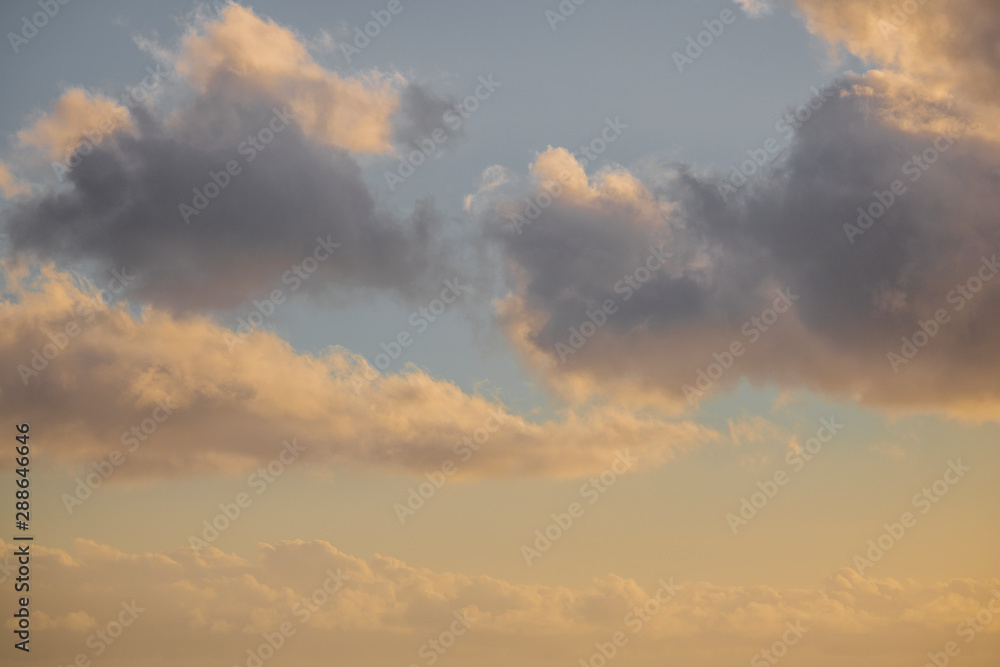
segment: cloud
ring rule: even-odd
[[[975,303],[961,294],[968,284],[978,289],[980,269],[989,275],[998,246],[995,224],[1000,153],[996,142],[998,21],[979,1],[921,5],[886,2],[829,3],[798,0],[812,31],[881,67],[862,76],[848,75],[836,83],[831,97],[795,135],[787,155],[760,170],[764,175],[738,193],[723,179],[684,165],[636,172],[614,167],[588,177],[567,150],[549,147],[531,167],[532,184],[471,194],[467,206],[504,250],[513,292],[498,303],[499,320],[529,365],[540,370],[554,390],[579,401],[599,395],[671,405],[733,387],[743,380],[786,388],[804,388],[888,409],[937,410],[978,418],[995,416],[998,393],[990,382],[1000,360],[991,352],[988,333],[1000,318],[992,283]],[[899,359],[920,325],[943,308],[949,320],[917,359]],[[782,289],[793,289],[802,300],[768,332],[752,323]],[[898,179],[905,192],[876,223],[858,239],[857,218]],[[637,290],[628,286],[650,251],[662,243],[673,257]],[[616,310],[591,336],[579,333],[606,303]],[[731,344],[754,344],[730,364]],[[752,13],[765,7],[762,3],[742,2]]]
[[[1000,149],[982,138],[903,129],[876,112],[886,101],[865,77],[847,76],[797,133],[785,154],[763,169],[764,174],[738,192],[724,176],[697,173],[688,165],[632,171],[613,166],[589,177],[566,150],[552,147],[535,160],[531,181],[473,194],[471,207],[486,235],[497,242],[509,267],[510,294],[498,302],[498,319],[530,367],[539,369],[554,390],[581,401],[596,395],[678,406],[736,386],[743,379],[784,389],[802,388],[887,409],[937,410],[979,418],[996,418],[999,394],[993,380],[1000,369],[991,334],[1000,324],[993,260],[1000,250],[995,214],[1000,208]],[[943,308],[948,319],[913,359],[904,344]],[[859,208],[876,213],[864,230],[858,229]],[[664,262],[646,263],[659,246],[671,256]],[[742,344],[742,353],[727,361],[734,342]],[[895,180],[905,190],[898,196],[889,192]],[[886,211],[871,204],[894,199]],[[613,314],[598,313],[611,301]],[[888,353],[908,356],[894,363]]]
[[[33,660],[66,663],[104,643],[86,639],[118,616],[124,603],[142,610],[101,659],[109,664],[245,664],[248,649],[256,651],[285,621],[296,629],[279,651],[282,659],[298,665],[328,664],[331,651],[344,656],[364,654],[366,665],[388,665],[413,663],[421,646],[451,626],[454,612],[464,612],[471,621],[469,631],[458,637],[447,658],[491,666],[524,663],[548,665],[586,657],[617,630],[627,634],[629,659],[652,663],[666,652],[683,663],[696,663],[708,644],[716,661],[733,663],[770,646],[785,633],[787,621],[806,629],[805,640],[791,650],[814,666],[838,665],[846,659],[861,667],[892,667],[912,664],[913,645],[955,639],[955,625],[982,609],[1000,582],[963,580],[932,584],[863,578],[846,568],[828,579],[823,589],[781,589],[764,586],[723,586],[697,581],[675,581],[665,572],[662,582],[677,585],[673,590],[610,574],[579,588],[518,583],[489,577],[417,568],[382,554],[363,559],[346,554],[327,542],[294,540],[260,545],[249,559],[210,548],[197,552],[188,547],[167,553],[131,553],[79,538],[68,551],[32,546],[33,573],[49,584],[45,607],[33,612]],[[965,661],[985,660],[995,648],[995,629],[961,650]],[[636,609],[659,592],[664,602],[635,631]],[[0,556],[11,556],[16,546],[0,541]]]
[[[455,125],[459,120],[457,114],[450,124],[446,119],[446,114],[454,109],[457,104],[456,100],[442,98],[424,84],[412,83],[403,90],[400,96],[400,112],[397,124],[393,131],[393,141],[406,151],[412,150],[418,141],[431,140],[434,144],[446,142],[444,138],[434,141],[432,134],[437,130],[439,137],[451,138],[463,135],[465,131],[460,124],[456,130]]]
[[[359,356],[337,346],[318,356],[299,354],[272,333],[260,331],[230,349],[233,333],[202,317],[179,317],[149,306],[136,316],[125,303],[105,306],[101,294],[85,282],[51,267],[21,268],[5,273],[7,299],[0,303],[0,355],[12,361],[0,370],[1,415],[24,421],[43,405],[53,445],[46,451],[53,460],[77,466],[107,457],[116,449],[130,459],[117,476],[168,476],[207,471],[242,472],[272,461],[283,441],[297,439],[314,467],[361,466],[414,473],[436,470],[448,459],[456,463],[461,477],[524,476],[572,478],[606,470],[618,450],[629,450],[643,468],[658,465],[719,437],[716,431],[700,425],[607,407],[567,412],[546,421],[533,422],[484,396],[469,394],[412,366],[400,374],[381,375]]]
[[[730,196],[725,177],[697,172],[691,165],[635,170],[614,166],[589,175],[566,149],[550,147],[538,156],[525,180],[500,166],[490,167],[466,206],[489,242],[499,247],[511,291],[496,302],[499,321],[524,359],[556,391],[575,400],[610,397],[676,409],[743,381],[810,390],[892,410],[935,410],[975,417],[996,415],[998,363],[989,335],[1000,319],[991,281],[976,298],[954,296],[987,270],[997,249],[995,228],[1000,152],[979,119],[1000,88],[975,75],[992,64],[993,21],[973,21],[975,2],[923,6],[899,25],[920,38],[941,23],[953,28],[927,42],[958,74],[953,85],[919,57],[912,36],[880,36],[883,4],[848,2],[842,15],[803,0],[798,5],[816,32],[882,64],[882,69],[845,77],[759,180]],[[482,247],[459,246],[430,200],[401,220],[372,196],[353,151],[380,153],[425,131],[447,103],[415,83],[400,91],[398,77],[346,78],[320,67],[293,33],[234,4],[216,21],[197,21],[174,56],[177,69],[195,88],[193,97],[175,108],[139,107],[130,116],[131,128],[98,145],[68,174],[68,184],[13,203],[3,225],[15,250],[69,264],[135,272],[126,294],[178,312],[226,309],[268,294],[283,274],[307,258],[321,238],[340,245],[342,252],[322,264],[304,290],[329,302],[376,290],[409,300],[428,293],[457,272],[461,250],[486,256]],[[81,130],[76,119],[58,111],[49,115],[35,123],[39,147],[68,146]],[[894,362],[923,325],[943,309],[948,317],[918,356]],[[794,304],[774,322],[758,325],[781,294],[795,294]],[[891,196],[894,203],[862,230],[857,222]],[[103,99],[71,90],[79,108],[92,111]],[[735,343],[746,348],[727,362]],[[976,37],[966,47],[956,34]],[[906,191],[893,196],[894,180]],[[615,313],[597,312],[611,302]]]
[[[454,277],[457,252],[445,241],[444,222],[428,199],[404,217],[388,210],[370,192],[353,151],[386,151],[393,126],[421,128],[426,109],[439,103],[425,87],[403,88],[403,100],[420,99],[398,111],[397,90],[380,76],[348,80],[320,68],[291,33],[237,5],[230,5],[220,20],[205,22],[188,34],[176,58],[177,69],[196,87],[194,92],[167,83],[157,92],[158,105],[137,104],[117,127],[69,168],[64,186],[39,186],[37,195],[14,203],[3,215],[13,249],[74,266],[90,265],[104,271],[127,269],[138,276],[128,287],[129,296],[180,310],[227,309],[269,294],[282,275],[310,255],[320,239],[341,244],[342,253],[320,266],[302,291],[340,301],[364,290],[379,290],[403,299],[429,295],[444,278]],[[51,112],[21,134],[22,141],[63,157],[91,125],[126,111],[109,100],[77,89],[65,93]]]
[[[788,439],[788,434],[784,428],[758,415],[744,416],[734,419],[727,419],[730,437],[733,445],[739,447],[747,444],[751,444],[780,442]]]
[[[31,126],[18,132],[20,145],[33,147],[42,151],[53,161],[64,161],[74,153],[79,145],[88,135],[104,137],[116,132],[130,130],[132,125],[128,109],[114,101],[99,94],[94,94],[79,88],[72,88],[64,93],[56,102],[51,113],[41,113]]]
[[[28,194],[30,190],[26,183],[20,180],[12,174],[7,164],[0,162],[0,192],[6,198],[11,198],[17,196]]]
[[[391,149],[391,117],[399,104],[392,78],[375,73],[359,78],[346,78],[324,69],[313,60],[306,47],[293,32],[255,14],[252,10],[231,3],[221,14],[221,20],[207,22],[191,29],[183,41],[176,63],[176,70],[204,94],[216,85],[243,87],[253,94],[281,101],[289,106],[302,130],[308,138],[357,153],[384,153]]]
[[[757,16],[771,12],[773,8],[771,0],[734,0],[735,3],[741,6],[744,11],[750,16]]]
[[[963,132],[1000,140],[995,119],[1000,108],[1000,54],[996,47],[1000,34],[1000,17],[989,0],[957,0],[953,2],[899,2],[895,0],[848,0],[832,3],[821,0],[795,0],[795,8],[805,16],[809,29],[833,44],[839,45],[880,68],[870,76],[882,82],[887,102],[882,113],[904,128],[939,131],[943,123],[963,122]]]

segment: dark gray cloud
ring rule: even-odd
[[[320,238],[341,244],[337,252],[303,283],[304,291],[345,293],[364,288],[386,290],[404,298],[419,296],[449,276],[449,254],[441,243],[443,221],[429,202],[420,203],[407,219],[398,219],[372,196],[351,153],[319,145],[304,135],[281,101],[258,94],[240,79],[221,77],[167,120],[150,109],[132,110],[135,132],[120,132],[98,147],[67,173],[67,185],[13,205],[5,215],[4,224],[13,249],[66,263],[92,262],[108,270],[126,267],[138,276],[129,286],[131,295],[180,309],[229,308],[272,291],[286,271],[311,256]],[[421,121],[406,117],[411,105],[403,105],[401,123],[418,127]],[[428,104],[434,97],[424,90],[420,97]]]
[[[1000,367],[995,341],[1000,321],[1000,278],[982,260],[1000,256],[1000,178],[994,169],[1000,160],[998,147],[975,137],[942,138],[939,134],[905,132],[883,122],[873,110],[880,98],[849,94],[862,79],[851,77],[837,85],[846,94],[832,97],[796,134],[789,149],[750,185],[722,197],[723,177],[699,174],[684,165],[671,165],[667,174],[647,174],[647,197],[604,193],[589,198],[563,194],[519,234],[508,221],[510,201],[537,191],[497,200],[482,213],[482,222],[515,268],[512,275],[525,308],[543,313],[518,343],[552,359],[551,376],[586,376],[607,391],[624,385],[676,399],[731,341],[741,341],[748,350],[711,388],[732,387],[742,378],[789,388],[800,386],[880,404],[984,404],[1000,397],[995,380]],[[560,359],[557,349],[600,303],[614,298],[618,309],[584,346]],[[789,315],[751,341],[741,326],[771,305],[780,288],[789,288],[799,297]],[[888,352],[901,353],[903,335],[909,338],[940,309],[950,317],[912,360],[891,365]],[[620,279],[640,267],[651,246],[662,244],[673,256],[627,299]],[[857,225],[859,207],[879,212],[878,197],[895,199],[860,235],[844,224]],[[982,291],[967,299],[958,286],[978,286],[980,277],[990,275]],[[520,325],[532,319],[524,313],[512,317]],[[894,180],[906,191],[891,195]],[[925,153],[936,162],[917,163]]]

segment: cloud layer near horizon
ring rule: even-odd
[[[710,646],[714,662],[739,663],[780,639],[789,622],[807,630],[801,642],[791,649],[800,661],[819,666],[850,664],[862,667],[894,667],[918,663],[925,647],[930,651],[955,638],[955,625],[980,611],[1000,582],[961,579],[928,585],[859,576],[848,567],[836,572],[818,589],[722,586],[706,582],[683,582],[665,571],[660,581],[677,589],[668,591],[658,582],[641,583],[609,573],[584,589],[507,582],[496,578],[415,568],[399,560],[379,555],[364,559],[345,554],[327,542],[299,540],[260,545],[249,560],[211,547],[198,551],[187,547],[168,553],[128,553],[81,538],[69,551],[32,546],[34,569],[47,586],[41,607],[33,611],[34,642],[29,664],[70,664],[78,653],[92,654],[103,643],[87,639],[133,602],[143,610],[100,659],[103,665],[134,664],[137,659],[152,667],[181,662],[191,665],[244,664],[248,656],[286,621],[296,630],[275,658],[301,665],[329,664],[329,653],[374,663],[421,664],[427,658],[417,652],[453,624],[455,611],[474,619],[445,658],[483,665],[548,664],[548,656],[589,658],[596,642],[606,642],[617,630],[629,637],[620,660],[650,659],[668,653],[679,663],[703,661]],[[962,643],[962,662],[970,667],[988,667],[998,644],[994,625],[970,644]],[[658,593],[666,601],[635,630],[636,609]],[[316,594],[311,609],[301,601],[324,587],[335,589],[330,573],[342,576],[342,588],[331,594]],[[13,562],[14,546],[0,540],[0,561]],[[100,582],[81,588],[80,582]]]

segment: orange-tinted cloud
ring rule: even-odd
[[[840,2],[826,2],[822,0],[795,0],[795,6],[806,18],[809,29],[833,44],[840,45],[879,68],[866,76],[887,101],[882,113],[900,126],[915,131],[940,131],[946,125],[962,127],[965,134],[973,134],[995,140],[1000,139],[995,118],[1000,110],[1000,54],[996,47],[1000,34],[1000,14],[991,0],[954,0],[949,2],[884,0],[847,0]]]
[[[4,197],[8,198],[20,195],[26,194],[30,191],[26,184],[21,181],[12,174],[7,164],[0,162],[0,192]]]
[[[69,552],[32,545],[33,576],[46,583],[45,604],[32,608],[33,642],[27,664],[70,664],[79,652],[92,657],[96,646],[105,646],[101,664],[156,666],[181,662],[193,666],[241,663],[286,622],[294,629],[274,659],[305,666],[329,664],[329,655],[364,656],[365,664],[374,666],[422,663],[421,649],[451,626],[456,612],[468,619],[468,630],[457,637],[444,659],[487,666],[528,663],[542,667],[587,660],[598,643],[621,631],[628,639],[619,658],[634,664],[660,664],[665,653],[681,664],[697,664],[709,646],[714,663],[740,664],[781,639],[792,622],[803,634],[786,659],[817,666],[904,667],[918,663],[925,651],[939,651],[946,641],[960,641],[963,664],[987,667],[998,646],[997,623],[992,623],[969,644],[956,635],[956,625],[985,608],[1000,581],[961,580],[932,584],[860,577],[850,569],[839,570],[821,589],[730,586],[675,580],[666,570],[659,582],[639,582],[610,573],[584,588],[515,583],[490,577],[416,568],[388,556],[357,558],[321,541],[290,541],[260,545],[249,560],[211,547],[198,552],[186,547],[169,553],[128,553],[86,540],[77,540]],[[136,618],[110,646],[95,635],[134,602]],[[14,546],[0,541],[0,559],[13,558]]]
[[[71,156],[83,140],[90,136],[96,137],[95,144],[117,131],[132,128],[129,110],[110,99],[76,87],[64,93],[56,102],[51,113],[42,114],[31,126],[19,131],[18,137],[21,144],[34,147],[44,152],[52,161],[63,161]]]
[[[607,468],[618,450],[630,450],[642,466],[654,466],[720,436],[714,430],[696,424],[608,407],[566,412],[556,419],[537,422],[509,412],[503,404],[464,391],[413,367],[400,374],[381,375],[361,357],[337,346],[318,356],[296,353],[285,341],[264,330],[231,347],[232,333],[203,317],[178,317],[149,306],[135,316],[123,305],[106,307],[93,289],[48,266],[35,274],[8,272],[8,299],[0,303],[0,352],[12,362],[0,370],[0,391],[6,397],[0,410],[7,418],[24,420],[42,409],[53,442],[46,454],[56,460],[79,464],[101,459],[118,449],[129,460],[120,476],[182,474],[200,471],[243,471],[271,461],[283,440],[297,439],[314,467],[358,465],[413,472],[431,471],[451,459],[464,477],[524,475],[564,478],[596,473]]]
[[[398,92],[393,85],[402,81],[374,73],[358,78],[346,78],[325,69],[315,62],[304,44],[289,30],[258,16],[251,10],[232,3],[221,14],[219,20],[210,21],[186,35],[176,62],[178,72],[202,91],[224,82],[246,88],[256,95],[262,94],[290,107],[298,123],[310,137],[318,142],[360,153],[385,153],[391,149],[392,127],[390,118],[398,106]]]

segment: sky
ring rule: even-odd
[[[0,554],[7,664],[154,667],[173,665],[557,666],[760,665],[994,667],[1000,648],[1000,454],[998,205],[1000,201],[1000,15],[989,0],[735,0],[475,3],[393,0],[354,3],[16,0],[0,7],[0,73],[8,91],[0,107],[0,410],[11,431],[0,474],[5,496]],[[18,556],[30,535],[30,582],[18,582]]]

